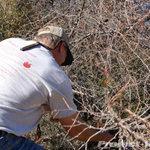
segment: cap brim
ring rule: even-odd
[[[65,60],[65,62],[63,62],[61,66],[64,66],[71,65],[73,61],[74,60],[70,50],[68,46],[67,48],[67,56]]]

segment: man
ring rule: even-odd
[[[73,58],[71,53],[69,49],[69,39],[62,28],[51,26],[47,26],[42,29],[40,29],[36,37],[32,41],[28,41],[18,38],[11,38],[0,42],[0,149],[11,149],[15,150],[28,148],[29,149],[43,150],[43,148],[31,141],[21,136],[33,130],[37,126],[45,112],[51,113],[53,117],[59,121],[66,130],[67,134],[79,140],[84,141],[90,140],[91,141],[110,141],[113,137],[108,131],[102,132],[98,129],[93,129],[88,126],[79,116],[77,109],[73,101],[73,95],[70,83],[68,77],[60,67],[60,66],[71,65]]]

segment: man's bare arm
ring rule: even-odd
[[[71,137],[75,137],[77,139],[81,141],[88,141],[86,140],[92,141],[105,141],[107,142],[113,138],[113,135],[109,134],[109,132],[107,131],[103,131],[103,132],[98,129],[90,128],[90,126],[83,121],[78,115],[78,113],[76,113],[72,115],[64,118],[59,119],[60,122],[63,126],[67,132]],[[93,136],[94,135],[96,136]],[[90,140],[89,139],[90,137]]]

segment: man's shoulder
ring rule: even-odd
[[[6,39],[0,42],[0,44],[5,44],[6,46],[6,44],[10,46],[15,46],[16,48],[20,48],[25,46],[28,45],[35,43],[36,43],[36,41],[30,40],[26,40],[22,38],[9,38],[7,39]]]
[[[19,38],[9,38],[2,40],[0,43],[3,43],[11,41],[15,42],[22,41],[27,41],[25,39]]]
[[[62,69],[62,68],[58,66],[58,64],[54,61],[53,60],[50,64],[48,71],[49,72],[48,75],[48,77],[49,75],[51,80],[52,78],[53,82],[59,83],[57,84],[62,84],[64,82],[68,82],[69,80],[69,78],[66,74]]]

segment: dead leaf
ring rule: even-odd
[[[108,78],[106,78],[101,84],[105,85],[108,84]]]

